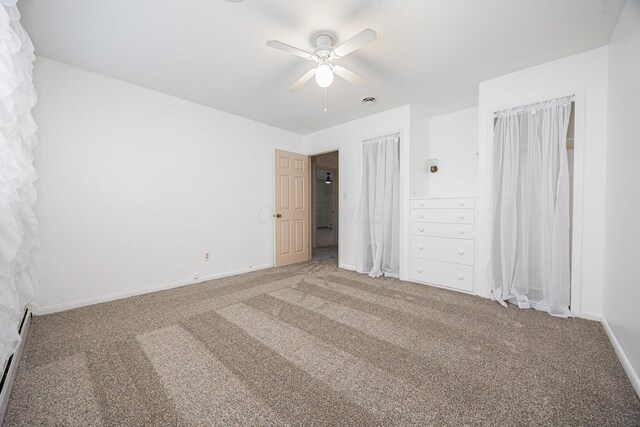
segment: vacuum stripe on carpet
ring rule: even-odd
[[[411,385],[399,380],[386,372],[354,356],[317,339],[306,333],[243,303],[234,305],[217,310],[218,313],[241,328],[252,337],[278,352],[281,356],[348,397],[376,415],[397,415],[402,423],[417,422],[411,417],[425,414],[420,411],[412,409],[411,396],[414,389]],[[400,413],[395,412],[401,407],[406,409]]]
[[[173,325],[136,337],[139,343],[154,367],[164,387],[180,413],[181,424],[194,425],[206,425],[214,422],[218,425],[284,425],[270,408],[259,399],[253,396],[243,383],[200,342],[187,331],[178,325]]]
[[[344,395],[335,391],[326,383],[317,379],[283,357],[277,352],[251,337],[241,328],[230,322],[215,312],[209,312],[181,322],[181,326],[204,344],[210,352],[241,380],[254,394],[271,407],[280,418],[292,425],[318,426],[334,424],[338,422],[343,425],[394,425],[393,420],[389,417],[378,417],[367,411]]]
[[[134,420],[160,426],[168,426],[177,425],[179,418],[172,402],[166,395],[163,387],[151,363],[137,344],[135,340],[128,340],[114,343],[94,351],[87,352],[87,366],[91,376],[91,380],[104,425],[125,425]]]

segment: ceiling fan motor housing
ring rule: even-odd
[[[316,47],[314,50],[314,55],[320,62],[324,62],[330,58],[333,50],[332,46],[334,42],[333,36],[327,33],[320,33],[314,37]]]

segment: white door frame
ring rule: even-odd
[[[313,178],[312,183],[312,230],[313,235],[311,240],[312,242],[312,248],[317,248],[316,235],[316,224],[317,220],[315,207],[316,203],[317,189],[317,170],[319,169],[329,171],[333,173],[334,180],[333,184],[335,184],[333,195],[332,206],[334,208],[333,241],[337,246],[338,239],[339,225],[339,173],[338,168],[326,167],[319,167],[313,163],[312,170],[312,174]],[[310,158],[316,157],[315,155],[311,155]]]
[[[571,312],[576,316],[581,316],[582,290],[583,214],[584,194],[585,126],[585,110],[586,86],[579,86],[569,89],[548,93],[503,104],[494,105],[485,110],[480,118],[480,122],[487,136],[485,147],[480,147],[484,161],[487,167],[484,173],[490,173],[493,169],[494,114],[500,111],[563,97],[574,96],[575,107],[574,138],[574,179],[572,233],[571,293]],[[480,189],[480,198],[484,199],[482,221],[481,226],[490,231],[492,210],[491,202],[493,199],[491,182],[492,178],[489,176],[484,179],[485,186]],[[476,265],[476,278],[486,273],[486,266]],[[483,246],[483,250],[488,250],[490,243],[488,239]],[[486,253],[486,260],[489,260],[490,253]],[[490,240],[488,232],[483,235]],[[480,264],[485,264],[483,260]]]
[[[317,167],[314,162],[311,161],[313,157],[328,153],[337,152],[338,154],[338,167],[335,171],[335,177],[337,178],[339,187],[339,170],[341,165],[340,148],[336,147],[335,149],[328,149],[317,152],[308,153],[309,158],[312,165],[311,169],[312,177],[311,183],[312,187],[311,202],[312,217],[311,224],[311,229],[312,237],[310,240],[312,253],[315,246],[315,202],[316,192],[315,188],[316,178],[316,171]],[[338,251],[337,258],[339,269],[340,267],[340,258],[339,254],[342,241],[340,222],[342,218],[339,188],[336,191],[337,203],[338,211],[336,217],[337,220],[335,225],[338,231],[337,240]],[[333,168],[322,168],[325,169],[329,169],[333,170]]]

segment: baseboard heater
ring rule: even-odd
[[[21,357],[28,331],[31,316],[31,312],[26,308],[19,326],[18,331],[21,337],[21,340],[15,352],[9,357],[5,363],[0,382],[0,425],[2,425],[7,407],[13,383]]]

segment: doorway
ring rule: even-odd
[[[338,151],[311,156],[312,196],[312,214],[311,229],[313,258],[320,261],[324,260],[337,265],[339,236],[338,232],[339,222],[339,155]]]
[[[493,159],[492,195],[493,211],[491,229],[492,241],[490,249],[489,272],[493,298],[505,306],[510,302],[522,308],[534,308],[559,317],[570,317],[574,311],[573,244],[576,236],[573,232],[574,194],[574,143],[576,131],[576,95],[572,94],[505,109],[494,114],[492,155]]]

